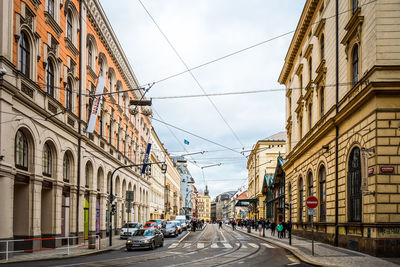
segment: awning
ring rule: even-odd
[[[257,203],[258,201],[258,199],[240,199],[242,200],[238,200],[238,202],[234,205],[237,207],[247,207],[251,204],[253,203]]]

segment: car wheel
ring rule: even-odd
[[[155,244],[154,240],[151,244],[150,249],[153,250],[155,249]]]

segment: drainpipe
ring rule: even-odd
[[[335,121],[336,126],[335,127],[335,232],[334,245],[338,247],[338,237],[339,233],[338,222],[338,180],[339,179],[338,174],[338,145],[339,131],[339,127]],[[339,112],[338,104],[339,100],[339,21],[338,12],[339,0],[336,0],[335,14],[336,30],[336,116]]]

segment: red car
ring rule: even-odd
[[[158,229],[158,224],[155,222],[149,221],[142,227],[145,229]]]

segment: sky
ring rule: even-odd
[[[152,104],[154,119],[151,123],[170,155],[181,155],[204,151],[205,153],[185,156],[188,161],[188,168],[196,182],[195,187],[202,192],[207,184],[212,198],[225,191],[234,191],[247,183],[247,155],[256,142],[281,131],[285,131],[285,90],[261,93],[204,97],[204,93],[209,94],[285,88],[277,82],[293,34],[291,33],[196,69],[186,73],[164,80],[166,78],[202,64],[206,63],[270,39],[295,30],[304,5],[305,0],[196,0],[99,0],[129,61],[140,84],[145,86],[156,82],[145,96],[153,99]],[[160,99],[160,97],[202,95],[202,97]]]

